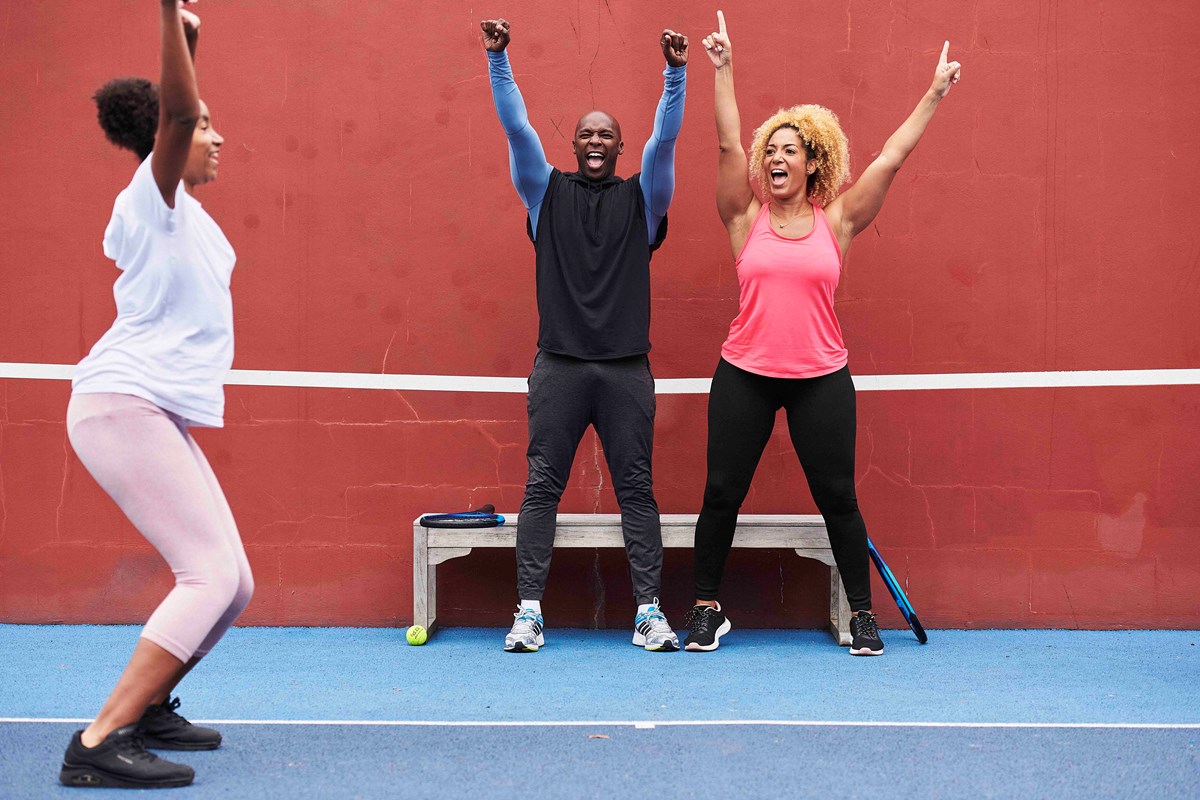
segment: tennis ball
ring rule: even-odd
[[[428,636],[426,629],[422,626],[418,625],[414,625],[407,630],[406,636],[407,642],[411,645],[418,646],[426,643]]]

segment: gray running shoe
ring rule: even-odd
[[[515,621],[510,631],[505,638],[504,651],[509,652],[535,652],[544,644],[542,615],[529,608],[519,608],[514,615]]]
[[[644,648],[649,651],[669,652],[679,650],[679,643],[678,636],[668,623],[660,609],[658,599],[656,597],[645,613],[640,613],[636,616],[632,644]]]

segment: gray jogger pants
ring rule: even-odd
[[[605,361],[590,361],[538,351],[529,380],[528,407],[529,435],[527,485],[518,523],[516,550],[519,598],[540,601],[545,587],[551,560],[559,501],[568,481],[576,450],[589,424],[595,427],[606,457],[621,513],[622,526],[635,598],[639,604],[652,602],[659,594],[662,562],[662,542],[658,508],[652,492],[651,464],[656,400],[648,359],[645,355]]]

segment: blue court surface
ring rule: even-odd
[[[500,651],[504,630],[442,629],[423,647],[407,646],[402,629],[236,628],[180,688],[183,714],[222,729],[226,742],[215,752],[163,754],[197,768],[197,782],[183,789],[135,793],[135,797],[215,798],[702,797],[1056,797],[1194,798],[1200,795],[1200,631],[930,631],[930,644],[921,647],[908,631],[885,631],[886,656],[854,659],[821,631],[735,630],[716,653],[645,653],[622,631],[547,630],[547,646],[537,654],[508,655]],[[58,764],[70,734],[95,713],[131,651],[138,631],[134,626],[0,626],[0,798],[87,797],[56,783]]]

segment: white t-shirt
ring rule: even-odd
[[[184,418],[189,424],[212,427],[223,426],[224,382],[233,359],[233,324],[230,280],[236,253],[216,223],[180,183],[175,192],[175,209],[168,207],[156,185],[149,156],[141,163],[129,185],[118,195],[103,241],[104,252],[123,271],[113,286],[118,317],[77,367],[73,379],[74,393],[120,393],[138,396]]]

